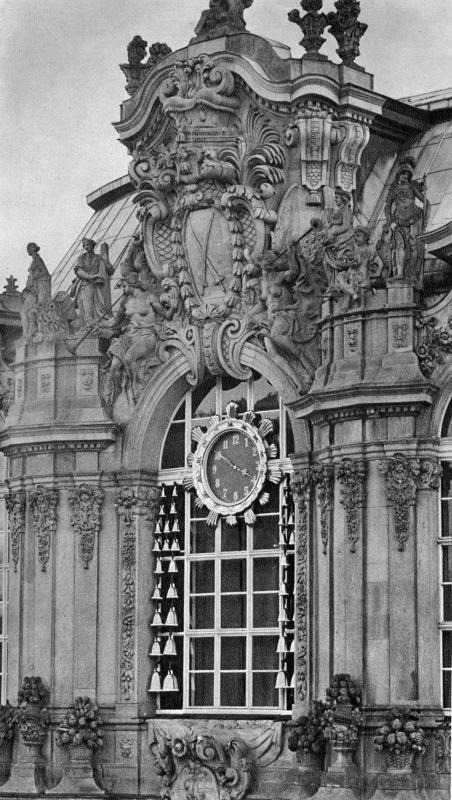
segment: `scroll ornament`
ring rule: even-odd
[[[399,550],[403,551],[410,532],[410,507],[414,506],[416,500],[418,485],[417,481],[421,470],[421,464],[418,458],[410,458],[399,452],[387,459],[380,462],[380,470],[386,479],[386,491],[389,504],[393,507],[395,534]]]
[[[56,533],[57,521],[58,489],[41,485],[37,485],[35,489],[29,494],[29,502],[31,511],[32,523],[32,530],[38,545],[38,558],[41,565],[41,571],[45,572],[50,556],[52,539]]]
[[[345,516],[346,530],[350,544],[350,550],[352,553],[356,552],[356,543],[359,538],[360,521],[359,518],[359,508],[363,505],[365,498],[365,485],[367,474],[367,463],[362,461],[355,461],[344,457],[337,468],[337,478],[342,487],[342,495],[340,502],[345,510]]]
[[[84,484],[78,486],[69,492],[70,517],[72,530],[79,538],[79,552],[84,568],[88,569],[94,555],[96,540],[99,535],[101,522],[100,515],[100,510],[103,502],[104,494],[101,489]]]

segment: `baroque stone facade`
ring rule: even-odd
[[[95,216],[56,275],[60,289],[57,294],[36,242],[28,244],[29,276],[19,301],[23,334],[16,344],[9,399],[3,402],[0,444],[6,462],[9,553],[8,695],[12,703],[22,685],[49,687],[43,734],[34,748],[17,738],[15,711],[0,716],[15,742],[11,775],[0,798],[46,792],[63,796],[160,797],[170,800],[240,800],[248,795],[285,800],[300,796],[361,797],[405,791],[446,799],[450,742],[443,716],[451,665],[441,660],[438,621],[446,655],[451,626],[447,614],[439,621],[438,538],[447,544],[450,495],[452,369],[449,228],[434,228],[435,177],[422,175],[425,142],[448,141],[441,124],[424,102],[387,101],[373,89],[373,79],[356,61],[365,27],[357,0],[338,0],[324,13],[322,0],[304,0],[288,17],[302,29],[303,58],[281,57],[281,47],[246,30],[252,2],[209,0],[188,46],[178,51],[135,35],[127,48],[127,94],[116,130],[130,155],[129,178],[94,199]],[[128,194],[134,197],[126,244],[115,262],[113,240],[94,240],[97,219]],[[43,719],[43,697],[22,699],[18,718]],[[319,53],[327,35],[336,38],[340,65]],[[449,98],[443,98],[440,119],[451,117]],[[65,761],[53,743],[71,746]]]

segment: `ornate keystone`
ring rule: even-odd
[[[393,507],[395,534],[399,550],[403,551],[409,535],[409,519],[410,507],[415,505],[418,486],[417,481],[421,467],[419,459],[409,458],[402,453],[395,453],[392,457],[380,462],[380,471],[386,477],[387,497],[389,504]]]
[[[321,536],[323,553],[327,555],[329,537],[330,521],[330,515],[332,504],[332,467],[328,465],[314,467],[311,474],[313,483],[316,488],[320,507],[320,532]]]
[[[38,558],[41,565],[41,571],[45,572],[47,563],[50,557],[52,539],[56,533],[57,521],[58,490],[41,485],[38,485],[30,494],[29,499],[32,517],[32,530],[38,544]]]
[[[298,9],[294,9],[288,13],[288,20],[298,25],[301,29],[303,33],[303,37],[299,44],[307,51],[304,57],[313,60],[326,60],[326,56],[318,53],[326,40],[322,35],[328,23],[328,16],[319,12],[323,5],[323,0],[301,0],[301,8],[307,12],[302,18]]]
[[[15,491],[11,491],[6,495],[5,500],[6,508],[8,512],[8,535],[10,554],[14,572],[16,573],[19,561],[21,549],[25,532],[26,493],[23,490]]]
[[[104,496],[103,490],[84,484],[83,484],[70,491],[68,496],[70,508],[71,527],[73,531],[79,538],[79,552],[84,568],[88,569],[94,554],[96,540],[100,531],[100,511]]]
[[[366,31],[368,26],[358,20],[361,9],[358,0],[336,0],[335,5],[337,12],[328,13],[327,22],[330,26],[329,31],[337,41],[339,46],[336,52],[346,66],[358,69],[363,69],[355,64],[355,59],[360,55],[359,44],[361,39]]]
[[[345,510],[345,519],[347,535],[350,542],[350,550],[352,553],[356,552],[356,542],[358,541],[360,528],[359,509],[365,504],[365,489],[367,474],[367,463],[363,461],[354,461],[345,457],[339,465],[337,469],[337,478],[342,487],[342,495],[340,502]]]

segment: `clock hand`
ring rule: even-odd
[[[252,475],[245,469],[240,468],[239,466],[233,463],[230,459],[225,456],[220,452],[219,451],[219,456],[229,464],[234,470],[238,471],[243,475],[245,475],[252,479]]]

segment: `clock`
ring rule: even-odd
[[[269,494],[265,487],[267,481],[278,483],[283,476],[279,468],[270,461],[277,456],[276,445],[268,443],[266,438],[273,430],[272,420],[264,419],[259,425],[255,413],[249,410],[239,418],[237,414],[238,407],[237,403],[229,403],[226,409],[226,417],[221,419],[217,416],[211,417],[206,431],[198,427],[193,430],[192,437],[197,444],[195,452],[188,458],[192,473],[183,480],[186,488],[196,490],[198,506],[206,506],[210,512],[207,519],[208,524],[215,526],[219,517],[224,517],[230,525],[236,524],[238,514],[244,513],[245,523],[252,525],[256,522],[256,516],[252,508],[256,500],[263,506],[269,501]]]

